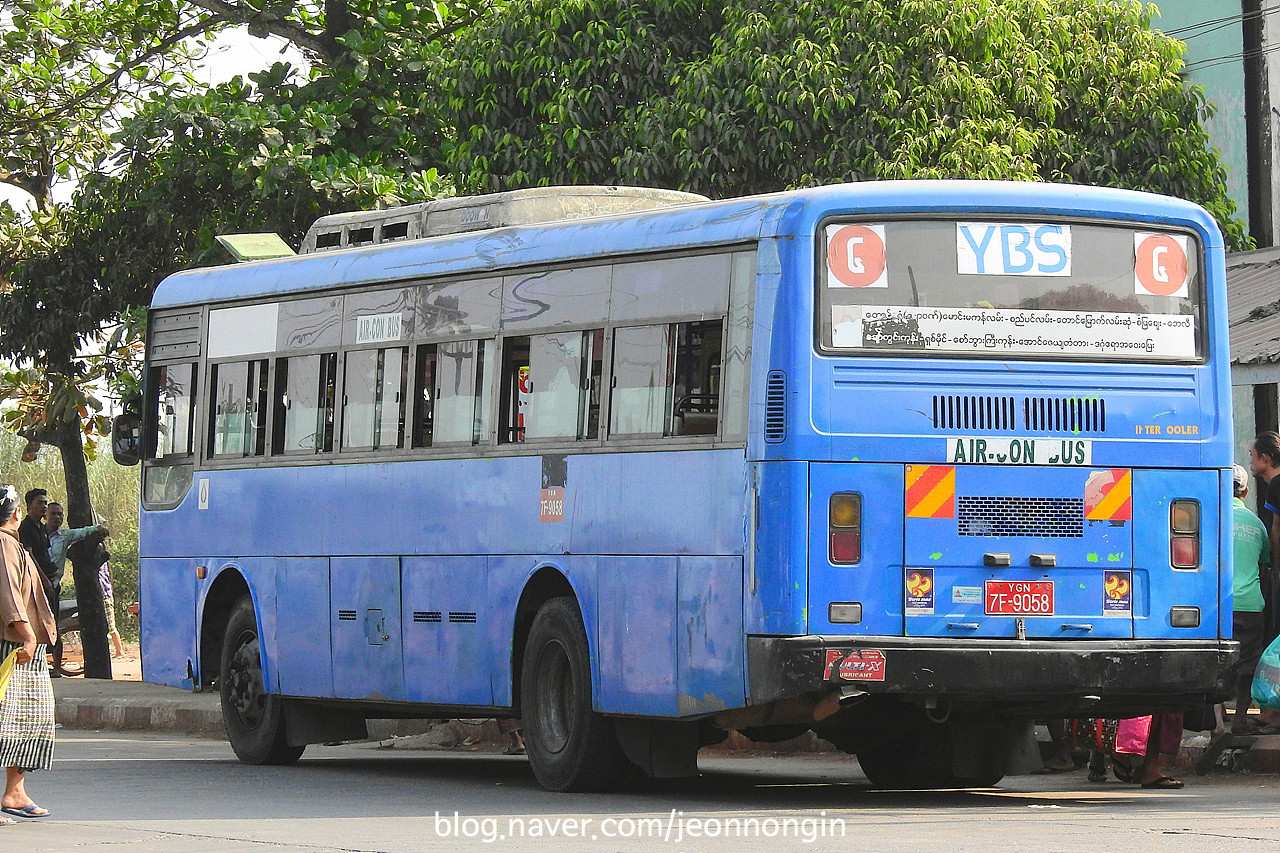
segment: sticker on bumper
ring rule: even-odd
[[[887,660],[883,652],[877,649],[845,651],[835,649],[827,649],[824,673],[824,681],[830,681],[834,677],[840,680],[867,681],[885,682]]]

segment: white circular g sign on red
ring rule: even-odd
[[[1172,296],[1188,296],[1188,274],[1187,237],[1180,235],[1157,234],[1138,232],[1135,236],[1135,293],[1139,295]]]
[[[830,287],[887,287],[885,242],[883,225],[846,225],[827,227],[827,263],[830,274],[828,281]]]

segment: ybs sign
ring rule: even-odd
[[[1069,226],[1041,224],[957,223],[957,270],[959,274],[992,275],[1067,276],[1071,275],[1071,232]]]

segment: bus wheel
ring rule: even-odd
[[[257,622],[250,597],[245,595],[233,608],[226,631],[221,656],[220,694],[223,719],[231,746],[241,762],[256,765],[283,765],[295,763],[304,752],[305,746],[288,746],[285,737],[283,702],[280,697],[266,692],[262,671]]]
[[[521,682],[521,707],[528,757],[540,785],[552,791],[593,791],[614,789],[631,769],[617,740],[612,722],[592,710],[589,648],[581,614],[574,599],[561,596],[545,602],[534,619],[525,648]]]

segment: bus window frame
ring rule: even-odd
[[[410,382],[414,344],[407,341],[395,341],[384,346],[354,345],[339,350],[339,371],[342,385],[337,395],[341,400],[334,400],[339,413],[335,413],[335,437],[333,450],[326,452],[335,452],[345,457],[364,454],[372,454],[382,457],[407,449],[409,443],[407,414]],[[383,422],[382,415],[386,403],[377,397],[385,380],[374,385],[372,403],[375,419],[374,445],[346,445],[346,438],[349,357],[354,354],[365,353],[374,354],[375,371],[379,377],[384,377],[386,352],[400,349],[402,356],[400,389],[395,404],[399,407],[398,420],[398,440],[396,444],[381,445],[377,442]]]
[[[377,346],[349,343],[293,348],[276,348],[263,353],[213,359],[202,354],[196,359],[198,376],[207,382],[212,364],[266,359],[269,375],[265,456],[212,456],[208,440],[198,441],[194,458],[200,470],[238,469],[267,458],[271,467],[283,467],[374,462],[542,455],[549,452],[596,453],[699,449],[746,448],[750,431],[731,437],[725,437],[725,367],[734,305],[732,299],[735,256],[748,255],[752,258],[742,308],[753,323],[760,242],[751,241],[689,247],[680,250],[570,259],[562,264],[545,264],[435,276],[392,279],[351,287],[335,286],[226,302],[198,304],[206,327],[209,310],[274,301],[281,303],[407,289],[440,283],[502,280],[505,276],[530,274],[542,270],[637,263],[704,255],[728,255],[731,277],[726,282],[726,306],[723,313],[692,312],[649,316],[642,322],[611,320],[547,326],[532,322],[508,330],[469,326],[456,333],[409,334],[396,341],[379,342]],[[369,450],[343,449],[341,445],[343,406],[335,399],[333,447],[327,451],[291,454],[276,453],[272,441],[276,427],[276,359],[335,353],[339,383],[345,381],[345,357],[349,351],[400,346],[408,348],[408,398],[417,394],[418,356],[420,347],[482,341],[491,374],[487,396],[487,429],[478,441],[439,442],[433,433],[432,444],[419,446],[413,442],[413,405],[406,405],[403,447]],[[614,329],[638,325],[670,325],[718,320],[721,325],[719,414],[715,434],[697,435],[610,434],[609,425]],[[504,338],[604,329],[598,437],[579,440],[554,438],[515,443],[499,442]],[[208,435],[211,426],[208,400],[198,397],[196,403],[199,435]],[[744,410],[750,403],[751,355],[749,351],[742,370]],[[744,425],[750,415],[743,411]]]
[[[606,387],[606,360],[612,327],[608,325],[575,324],[536,330],[516,330],[514,334],[499,336],[499,348],[495,362],[498,407],[495,411],[497,445],[504,448],[535,447],[581,447],[603,445],[605,429],[602,415],[598,423],[595,436],[585,435],[589,421],[590,387],[584,389],[578,404],[578,411],[584,436],[580,438],[561,436],[527,438],[503,440],[503,432],[507,430],[507,418],[509,414],[505,389],[501,387],[506,380],[508,341],[516,339],[531,340],[536,337],[550,335],[579,334],[589,345],[579,362],[580,369],[585,366],[590,380],[591,351],[587,333],[601,332],[601,385]],[[601,387],[601,412],[604,408],[605,388]]]
[[[1106,217],[1093,218],[1047,211],[1042,215],[1030,215],[1023,212],[1004,214],[987,212],[973,214],[957,211],[906,214],[888,211],[880,214],[832,214],[819,219],[814,231],[814,261],[812,273],[812,334],[813,350],[818,356],[860,358],[892,358],[1000,361],[1024,361],[1086,365],[1184,366],[1206,364],[1208,357],[1208,337],[1210,333],[1206,255],[1201,235],[1185,225],[1158,221],[1140,221]],[[1198,259],[1197,327],[1196,343],[1197,355],[1193,358],[1134,359],[1123,356],[1080,358],[1067,358],[1051,353],[996,353],[879,348],[843,349],[826,345],[823,328],[824,274],[827,264],[826,228],[833,224],[875,224],[911,221],[955,222],[959,221],[1040,223],[1047,217],[1063,224],[1121,228],[1129,231],[1158,229],[1188,236],[1196,247]]]
[[[648,322],[611,325],[606,328],[604,373],[602,379],[605,393],[602,397],[601,430],[603,441],[614,445],[623,444],[629,447],[636,445],[667,447],[689,445],[738,446],[738,440],[727,441],[723,438],[725,425],[724,408],[724,378],[723,373],[729,336],[727,332],[731,316],[727,313],[719,316],[693,315],[679,315],[655,318]],[[681,324],[691,324],[718,320],[721,325],[719,356],[720,373],[720,385],[717,395],[717,423],[715,433],[678,435],[666,433],[673,412],[664,416],[663,433],[616,433],[612,431],[613,381],[613,362],[616,350],[615,333],[618,329],[633,328],[665,327],[667,338],[671,337],[673,328]],[[750,383],[749,363],[744,373],[745,382]],[[745,444],[745,435],[740,443]]]
[[[254,425],[253,433],[254,447],[240,453],[214,454],[216,422],[216,397],[206,397],[204,409],[205,448],[200,455],[205,461],[251,460],[272,458],[271,438],[274,428],[274,407],[272,397],[275,379],[274,352],[268,353],[254,353],[252,357],[238,356],[207,360],[203,371],[206,391],[213,387],[213,376],[216,369],[224,365],[245,364],[248,368],[246,381],[254,378],[255,364],[266,364],[265,388],[260,405],[263,410],[263,421],[261,427]],[[254,386],[246,385],[246,391],[254,391]],[[250,432],[246,430],[243,435],[247,442]],[[260,444],[263,450],[256,451]]]

